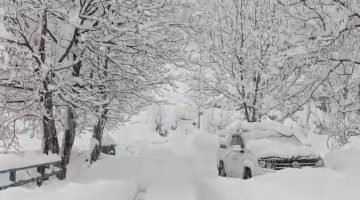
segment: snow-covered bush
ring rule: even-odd
[[[316,131],[320,134],[324,134],[328,136],[328,140],[327,144],[330,149],[338,149],[348,143],[352,137],[356,136],[360,136],[360,116],[356,114],[351,115],[350,113],[338,113],[336,114],[324,114],[322,119],[315,122],[316,126]]]
[[[344,172],[349,174],[354,175],[358,174],[360,166],[360,137],[356,136],[358,137],[352,137],[349,142],[345,145],[344,145],[342,149],[338,149],[328,153],[324,158],[326,166],[332,169],[340,172]]]

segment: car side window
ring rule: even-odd
[[[240,145],[243,149],[244,148],[244,144],[242,139],[240,135],[233,135],[230,143],[230,146],[236,145]]]

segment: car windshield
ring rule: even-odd
[[[276,142],[289,144],[296,145],[300,145],[302,144],[297,137],[293,135],[294,136],[286,136],[288,137],[280,136],[272,136],[264,138],[264,139],[268,139],[273,141]]]
[[[294,135],[288,135],[274,131],[264,130],[266,131],[253,131],[248,133],[246,139],[247,137],[246,141],[248,142],[252,140],[261,140],[265,139],[270,140],[274,142],[285,143],[295,145],[300,145],[302,144],[300,140]]]

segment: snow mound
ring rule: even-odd
[[[113,145],[117,143],[116,142],[115,139],[108,134],[105,134],[102,139],[102,145],[107,146]]]
[[[60,187],[54,185],[42,187],[38,189],[28,189],[21,187],[13,188],[5,190],[0,193],[0,199],[13,200],[46,200],[51,199],[55,200],[59,199],[76,200],[84,199],[89,200],[95,200],[104,199],[108,200],[129,199],[134,199],[138,190],[136,185],[130,182],[124,181],[98,181],[87,184],[69,183]]]
[[[336,171],[348,174],[360,176],[360,172],[359,174],[360,168],[360,138],[353,138],[352,142],[346,145],[343,149],[331,152],[330,152],[326,155],[324,159],[325,163],[326,166]]]
[[[211,200],[216,200],[220,199],[229,200],[237,200],[242,199],[261,200],[272,199],[281,200],[358,200],[359,198],[360,192],[358,188],[359,181],[332,170],[324,168],[304,168],[300,169],[286,169],[278,171],[279,172],[254,177],[250,180],[214,178],[208,180],[206,190],[199,191],[203,197],[202,199]]]
[[[338,151],[331,152],[326,155],[324,159],[325,161],[325,165],[330,168],[336,171],[337,171],[350,174],[359,174],[360,166],[360,150],[350,149],[346,150]]]

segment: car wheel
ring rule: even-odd
[[[226,176],[225,166],[223,162],[224,161],[220,161],[218,167],[218,175],[222,177],[226,177],[227,175]]]
[[[243,179],[248,179],[252,177],[252,173],[250,168],[246,167],[245,166],[243,173]]]

